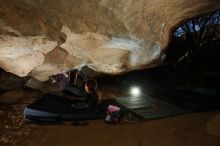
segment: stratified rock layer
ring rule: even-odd
[[[151,67],[160,64],[160,59],[169,41],[169,35],[174,27],[180,22],[203,13],[220,9],[220,0],[123,0],[0,0],[0,67],[19,76],[25,76],[30,75],[41,81],[47,80],[49,76],[72,69],[87,66],[98,72],[112,74],[116,74],[132,70]]]

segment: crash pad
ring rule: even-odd
[[[88,104],[84,101],[75,99],[71,99],[63,98],[63,97],[51,94],[46,94],[41,97],[41,98],[37,100],[33,103],[27,106],[24,110],[24,115],[27,120],[40,121],[48,121],[69,120],[90,120],[94,119],[103,118],[103,112],[105,112],[101,109],[105,108],[99,105],[95,106],[92,106]]]

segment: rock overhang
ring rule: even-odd
[[[49,76],[57,74],[61,72],[87,66],[98,72],[110,74],[117,74],[133,70],[152,67],[161,63],[161,57],[169,41],[169,36],[175,25],[182,21],[203,13],[216,10],[220,8],[220,2],[217,0],[194,0],[190,1],[184,0],[167,0],[163,1],[143,0],[138,1],[130,0],[117,0],[113,1],[103,0],[83,1],[73,0],[60,0],[56,2],[52,0],[42,1],[26,0],[10,1],[1,0],[0,13],[1,14],[0,21],[0,67],[19,76],[31,76],[39,80],[43,81],[47,80]]]

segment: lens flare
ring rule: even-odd
[[[131,95],[136,97],[140,95],[141,92],[139,88],[137,87],[131,87],[130,92]]]

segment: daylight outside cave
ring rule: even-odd
[[[99,146],[103,145],[142,146],[180,145],[187,146],[197,145],[204,146],[220,146],[220,140],[220,88],[219,84],[220,80],[220,5],[218,1],[195,0],[188,2],[183,0],[158,2],[149,0],[141,1],[108,1],[104,0],[84,1],[49,1],[6,1],[2,0],[0,8],[0,87],[0,146],[61,146],[84,145]]]

